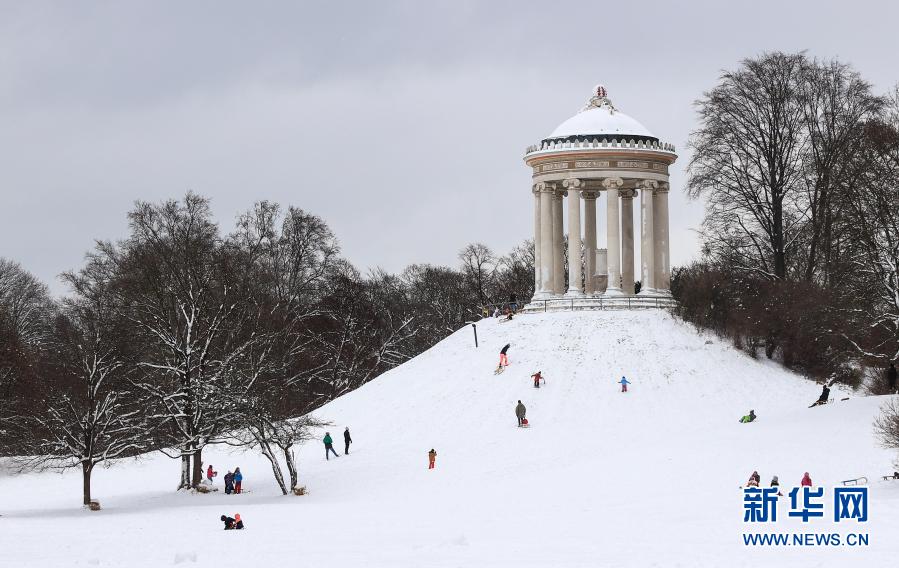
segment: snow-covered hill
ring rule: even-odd
[[[221,473],[240,465],[251,493],[239,496],[175,494],[178,463],[156,455],[94,473],[94,492],[105,508],[96,514],[80,510],[78,473],[0,477],[1,566],[157,566],[183,562],[189,566],[692,566],[838,566],[856,562],[885,567],[899,550],[893,534],[899,521],[899,482],[880,482],[879,475],[892,471],[892,455],[875,444],[871,423],[885,398],[856,398],[809,410],[821,388],[768,362],[754,360],[660,312],[529,314],[503,324],[489,319],[478,324],[479,348],[475,348],[470,327],[460,330],[421,356],[322,408],[317,414],[334,422],[331,432],[339,442],[344,425],[350,427],[355,441],[350,456],[325,461],[321,444],[311,442],[300,454],[300,476],[311,493],[303,497],[280,497],[266,462],[258,456],[215,447],[204,455]],[[790,487],[808,470],[816,484],[831,488],[846,478],[869,477],[871,521],[865,526],[813,521],[803,528],[785,516],[788,499],[781,503],[781,520],[769,530],[815,532],[870,532],[869,548],[745,548],[741,485],[756,468],[766,485],[773,474]],[[217,517],[239,511],[249,528],[242,532],[223,532]],[[500,376],[493,375],[501,346],[509,342],[511,366]],[[517,429],[514,408],[520,398],[533,427]],[[544,388],[534,389],[529,375],[541,369],[548,380]],[[751,425],[736,421],[751,408],[761,417]],[[437,449],[437,469],[427,470],[427,450]],[[629,394],[617,392],[622,374],[632,382]]]

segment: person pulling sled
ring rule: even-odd
[[[515,412],[517,419],[519,427],[527,427],[528,425],[527,419],[525,418],[526,412],[526,408],[519,399],[515,408]]]

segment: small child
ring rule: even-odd
[[[213,470],[213,466],[210,464],[208,468],[206,473],[209,484],[213,484],[213,478],[217,476],[217,472]]]
[[[621,392],[625,393],[628,392],[627,385],[631,383],[623,376],[619,382],[621,385]]]
[[[224,530],[240,530],[244,528],[244,525],[241,519],[240,514],[236,514],[233,518],[225,515],[221,515],[220,519],[224,524]]]
[[[429,464],[429,465],[428,469],[434,469],[435,467],[435,462],[437,454],[437,452],[433,448],[428,452]]]
[[[533,375],[532,376],[532,377],[534,381],[534,387],[536,388],[540,388],[540,382],[542,379],[542,373],[543,372],[539,371]]]

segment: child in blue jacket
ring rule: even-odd
[[[619,382],[621,385],[621,392],[628,392],[627,385],[631,383],[623,376],[621,380]]]

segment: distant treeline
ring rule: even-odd
[[[881,97],[851,66],[837,61],[817,61],[803,54],[772,53],[745,60],[736,70],[723,73],[716,86],[696,102],[701,122],[691,138],[693,156],[689,166],[688,193],[706,199],[707,207],[702,233],[703,260],[672,271],[672,291],[680,304],[679,313],[689,321],[731,337],[736,345],[754,356],[763,353],[813,377],[856,385],[864,380],[875,393],[885,389],[883,369],[899,356],[899,89]]]
[[[212,219],[208,199],[191,193],[182,199],[156,204],[138,202],[129,214],[129,235],[120,242],[98,242],[80,269],[62,275],[71,292],[59,301],[50,297],[47,287],[17,263],[0,259],[0,455],[16,457],[21,468],[80,467],[85,475],[84,502],[90,501],[90,474],[98,462],[159,449],[181,462],[179,489],[197,486],[201,481],[202,449],[212,443],[255,445],[270,459],[284,493],[298,484],[292,449],[319,423],[307,416],[313,410],[425,350],[480,313],[482,304],[501,301],[513,292],[529,298],[533,284],[533,255],[528,242],[501,258],[482,245],[469,245],[460,252],[458,268],[414,264],[398,275],[377,271],[363,275],[341,256],[336,238],[323,220],[302,210],[261,201],[242,215],[227,234]],[[290,479],[280,473],[279,458],[286,461]]]

